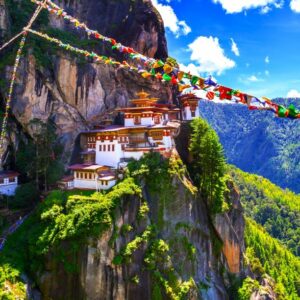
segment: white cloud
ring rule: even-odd
[[[265,75],[268,76],[270,75],[270,72],[267,70],[265,70]]]
[[[267,64],[271,63],[270,62],[269,56],[266,56],[265,59],[265,63]]]
[[[290,5],[290,7],[294,12],[299,13],[300,13],[300,0],[291,0]]]
[[[232,44],[231,46],[231,50],[236,56],[240,56],[239,48],[238,47],[236,43],[233,39],[232,37],[231,40]]]
[[[178,37],[182,35],[186,35],[190,33],[191,29],[184,20],[179,20],[173,9],[170,5],[165,5],[158,2],[158,0],[152,0],[152,2],[155,7],[159,12],[161,15],[164,22],[164,26],[170,30],[176,37]]]
[[[224,49],[220,46],[218,38],[210,37],[200,36],[195,39],[192,43],[188,45],[190,52],[191,50],[191,55],[190,60],[195,63],[192,63],[187,66],[194,70],[194,72],[198,74],[203,73],[215,73],[219,75],[225,71],[225,70],[233,68],[236,65],[234,61],[225,56]]]
[[[300,92],[294,89],[290,90],[287,94],[287,98],[300,98]]]
[[[197,66],[193,63],[191,63],[187,65],[181,64],[179,64],[180,70],[181,70],[188,73],[189,72],[194,75],[196,75],[200,76],[199,67],[200,66]]]
[[[253,75],[249,77],[248,76],[247,80],[252,82],[256,82],[261,81],[254,75]]]
[[[214,3],[220,3],[223,8],[226,12],[227,13],[239,13],[246,10],[250,9],[259,8],[264,8],[271,5],[275,6],[277,8],[281,8],[282,6],[282,1],[276,0],[213,0]],[[295,1],[300,1],[298,0],[292,0]]]
[[[263,14],[266,14],[273,9],[269,6],[264,6],[266,7],[262,7],[260,11],[262,15]]]

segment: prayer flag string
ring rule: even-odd
[[[11,79],[7,98],[6,102],[5,111],[2,123],[2,127],[0,139],[0,149],[1,147],[2,149],[4,140],[7,134],[6,130],[7,126],[9,112],[11,104],[12,98],[13,90],[15,83],[17,71],[22,53],[26,40],[27,33],[23,31],[23,35],[21,40],[19,46],[16,56]]]
[[[300,111],[296,109],[294,105],[290,105],[289,108],[277,104],[266,98],[258,98],[227,87],[218,85],[212,78],[204,79],[198,76],[182,71],[174,64],[168,60],[165,62],[159,59],[150,58],[135,51],[133,48],[127,47],[116,41],[115,39],[104,36],[97,31],[89,28],[86,24],[81,22],[77,19],[70,15],[59,6],[54,3],[50,0],[44,2],[37,0],[30,0],[33,2],[46,9],[51,13],[68,21],[76,28],[85,30],[88,36],[111,44],[111,48],[125,54],[128,54],[130,58],[138,62],[138,72],[145,78],[155,77],[158,79],[177,85],[180,92],[190,88],[194,90],[205,90],[207,93],[201,97],[215,102],[217,97],[221,100],[230,101],[230,103],[239,103],[247,105],[249,109],[270,110],[276,113],[278,117],[300,118]],[[136,68],[131,66],[130,69],[136,71]],[[130,65],[124,61],[123,64]]]

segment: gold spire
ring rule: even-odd
[[[143,107],[147,106],[152,105],[152,104],[157,102],[159,98],[149,98],[150,94],[146,93],[143,89],[142,91],[137,93],[138,98],[136,99],[132,99],[130,102],[134,104],[138,107]]]
[[[139,97],[137,98],[142,100],[143,99],[148,99],[150,94],[146,93],[142,88],[142,91],[137,93],[136,95]]]

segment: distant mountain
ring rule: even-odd
[[[262,175],[283,188],[288,188],[295,192],[300,193],[300,120],[295,120],[276,118],[273,113],[261,111],[250,111],[245,107],[241,105],[222,105],[206,101],[202,101],[200,105],[200,113],[202,117],[206,119],[217,132],[224,147],[225,153],[229,163],[233,164],[245,171]],[[298,108],[300,105],[300,99],[274,99],[274,102],[287,105],[293,102]]]

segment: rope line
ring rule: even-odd
[[[48,42],[53,43],[66,50],[69,51],[81,54],[81,55],[94,59],[94,62],[98,63],[98,62],[117,66],[138,72],[138,68],[133,66],[129,64],[125,61],[123,62],[119,62],[110,57],[102,56],[94,52],[92,52],[76,47],[73,46],[69,44],[65,44],[60,40],[56,38],[54,38],[45,33],[42,33],[32,29],[28,29],[28,32],[48,41]]]
[[[28,23],[26,27],[24,27],[23,31],[18,34],[19,36],[23,34],[23,36],[20,42],[15,61],[14,65],[11,79],[7,98],[5,106],[5,111],[2,126],[0,138],[0,148],[2,148],[7,133],[6,131],[8,120],[9,111],[10,111],[13,92],[14,87],[18,68],[19,66],[20,60],[25,44],[28,30],[30,29],[34,21],[35,21],[42,9],[42,5],[36,8],[36,9]],[[0,159],[2,164],[2,156]],[[44,0],[44,3],[46,3],[46,0]],[[12,39],[16,39],[16,35],[15,37]]]
[[[72,26],[85,30],[88,37],[92,36],[96,39],[110,43],[113,50],[117,50],[124,54],[128,54],[130,58],[138,62],[139,71],[143,71],[143,77],[147,78],[155,76],[157,78],[171,83],[178,86],[180,92],[189,88],[204,90],[208,88],[213,90],[207,92],[206,96],[200,96],[203,98],[213,101],[215,96],[219,97],[222,100],[232,100],[231,103],[235,101],[237,103],[246,104],[249,109],[272,110],[278,117],[287,117],[300,119],[300,111],[292,104],[287,108],[282,105],[275,104],[269,99],[264,97],[258,98],[248,94],[218,84],[212,80],[208,79],[204,79],[197,75],[194,75],[189,72],[188,73],[181,70],[178,67],[168,60],[165,62],[159,59],[150,58],[140,53],[129,47],[123,45],[112,38],[104,36],[97,31],[89,28],[86,24],[81,22],[77,19],[70,15],[62,8],[50,0],[46,0],[46,3],[39,0],[31,0],[32,2],[45,9],[50,13],[54,13],[58,17],[65,19],[64,20],[69,21]],[[161,73],[157,72],[162,69]]]
[[[7,42],[1,46],[0,51],[1,51],[8,46],[19,37],[23,34],[23,31],[22,31],[16,35]]]

